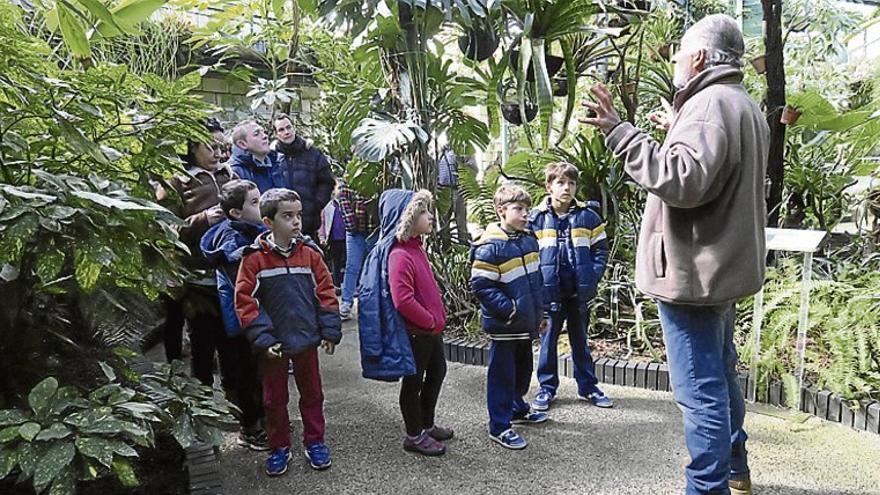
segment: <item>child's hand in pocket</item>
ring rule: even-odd
[[[326,340],[322,340],[320,347],[324,350],[326,354],[331,355],[333,355],[335,351],[336,344],[330,341]]]

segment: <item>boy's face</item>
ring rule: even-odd
[[[528,220],[528,207],[526,204],[519,202],[515,202],[501,206],[497,211],[502,223],[502,227],[519,231],[525,230]]]
[[[546,186],[548,192],[551,196],[551,199],[558,203],[566,204],[571,202],[574,198],[577,188],[577,182],[565,176],[562,176],[555,179]]]
[[[245,221],[252,223],[260,223],[261,219],[259,209],[259,202],[260,194],[258,188],[251,189],[253,190],[248,191],[241,209],[231,209],[229,212],[233,219]]]
[[[434,215],[430,212],[423,212],[416,220],[413,228],[415,236],[425,235],[429,234],[433,231]]]
[[[263,217],[263,223],[273,232],[276,242],[288,240],[300,236],[302,223],[302,203],[298,201],[284,201],[279,204],[274,219]]]

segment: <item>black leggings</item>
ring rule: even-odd
[[[446,372],[446,364],[443,347],[442,335],[414,335],[410,334],[410,341],[417,370],[416,374],[404,377],[402,380],[399,401],[402,415],[404,420],[407,434],[411,436],[416,436],[423,430],[434,426],[435,411],[438,398]]]

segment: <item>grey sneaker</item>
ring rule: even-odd
[[[351,319],[352,308],[352,304],[343,302],[340,306],[339,312],[342,320],[346,321]]]

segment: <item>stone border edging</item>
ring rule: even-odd
[[[844,400],[827,390],[818,390],[811,385],[802,389],[801,411],[828,421],[842,424],[851,428],[880,435],[880,401],[862,401],[862,407],[855,411],[849,408]],[[638,363],[601,357],[595,360],[594,367],[597,379],[602,383],[640,388],[658,391],[671,391],[667,364],[657,363]],[[448,361],[472,365],[487,366],[489,359],[489,344],[477,343],[461,338],[454,338],[449,340],[444,340],[444,351]],[[777,406],[785,406],[786,402],[785,390],[781,382],[775,380],[768,388],[767,393],[758,401]],[[559,358],[561,376],[573,378],[573,363],[570,354],[561,354]],[[747,374],[739,374],[739,380],[742,390],[748,390],[749,379]]]

